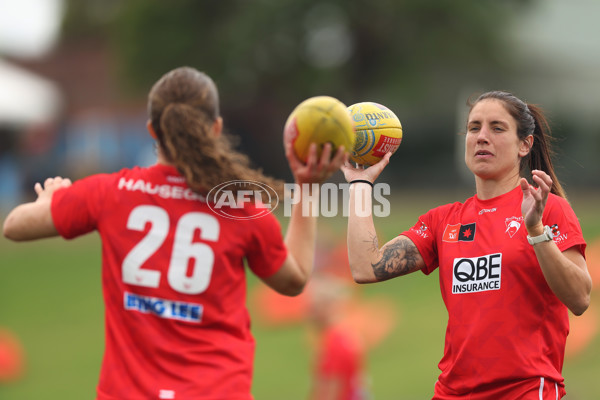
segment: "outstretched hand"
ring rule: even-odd
[[[373,183],[389,163],[390,158],[392,154],[391,152],[388,152],[380,161],[370,167],[366,168],[362,165],[358,164],[354,166],[347,160],[341,168],[347,182],[350,182],[357,179],[362,180],[367,180]]]
[[[285,154],[296,182],[297,184],[308,183],[323,183],[334,173],[341,168],[341,165],[348,160],[348,154],[343,146],[340,146],[332,158],[332,144],[326,143],[323,147],[320,157],[317,154],[317,146],[314,142],[310,145],[307,159],[305,164],[300,160],[295,153],[291,142],[285,144]]]
[[[538,170],[532,170],[532,178],[534,182],[538,186],[537,188],[529,184],[525,178],[521,178],[520,184],[523,194],[522,208],[522,213],[526,227],[531,228],[542,224],[542,216],[553,182],[549,175],[542,171]]]
[[[72,183],[69,178],[64,178],[57,176],[53,178],[47,178],[44,182],[43,186],[39,182],[34,185],[34,190],[38,196],[37,201],[41,201],[50,200],[53,193],[57,190],[61,188],[70,186]]]

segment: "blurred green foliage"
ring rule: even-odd
[[[456,103],[464,94],[464,88],[497,88],[503,86],[509,73],[510,50],[504,30],[513,16],[531,2],[515,0],[500,2],[490,0],[474,1],[430,0],[426,1],[292,0],[180,0],[173,2],[153,0],[106,1],[92,0],[70,0],[64,27],[65,39],[93,35],[109,40],[124,95],[143,98],[153,83],[168,70],[181,65],[190,65],[206,72],[214,78],[221,92],[222,112],[228,129],[242,138],[242,148],[268,173],[279,175],[286,170],[280,137],[285,120],[295,105],[310,96],[327,94],[336,97],[348,105],[363,101],[376,101],[389,107],[399,116],[405,131],[405,141],[414,146],[390,167],[390,173],[403,176],[403,183],[422,182],[425,178],[436,184],[457,183],[456,171],[446,167],[453,162],[452,150],[456,131]],[[403,172],[416,165],[422,166],[407,175]]]
[[[494,75],[502,71],[504,58],[502,48],[503,33],[496,23],[510,18],[511,7],[521,2],[467,1],[395,1],[387,0],[363,1],[331,0],[326,2],[314,0],[201,1],[187,0],[172,2],[134,0],[124,3],[117,14],[110,31],[113,43],[123,74],[129,85],[145,94],[149,86],[166,71],[179,65],[188,64],[204,70],[216,79],[224,95],[235,103],[237,94],[243,93],[247,102],[266,96],[293,102],[322,91],[341,98],[361,98],[384,92],[395,92],[398,98],[427,99],[431,93],[439,93],[439,84],[449,87],[461,85],[461,78],[471,80],[474,74]]]
[[[569,54],[547,35],[561,32],[559,1],[513,0],[500,1],[488,0],[371,0],[180,0],[168,2],[157,0],[66,0],[67,8],[62,41],[68,43],[91,37],[105,42],[111,54],[109,67],[120,83],[117,91],[125,98],[143,100],[152,84],[164,73],[177,66],[190,65],[206,72],[214,78],[221,92],[221,110],[228,130],[241,138],[241,149],[268,173],[283,179],[291,179],[281,147],[281,131],[287,117],[293,108],[307,97],[326,94],[337,97],[348,105],[363,101],[375,101],[387,106],[399,116],[404,129],[403,144],[385,173],[403,185],[448,187],[471,185],[471,179],[460,177],[461,157],[456,150],[456,134],[463,129],[465,103],[469,97],[488,90],[509,90],[528,101],[547,107],[555,136],[559,137],[557,171],[562,183],[597,187],[600,178],[596,155],[599,148],[596,114],[584,111],[588,94],[580,93],[576,85],[591,86],[584,78],[578,83],[577,69],[552,64],[553,54]],[[588,43],[593,38],[565,31],[563,40],[575,44]],[[524,24],[531,24],[531,28],[515,33]],[[545,22],[543,15],[553,15],[553,20]],[[568,67],[569,59],[560,59]]]

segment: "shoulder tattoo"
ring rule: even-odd
[[[419,269],[419,261],[421,261],[421,256],[417,248],[412,241],[406,238],[399,238],[385,245],[381,250],[382,254],[380,260],[373,264],[372,267],[375,275],[378,280],[386,280],[398,276],[404,275],[415,271]]]

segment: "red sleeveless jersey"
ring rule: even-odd
[[[204,198],[191,191],[175,168],[161,164],[148,168],[125,169],[115,174],[99,174],[74,182],[71,187],[59,190],[53,196],[51,210],[56,229],[64,238],[71,238],[94,230],[98,231],[102,240],[102,278],[105,307],[105,350],[97,393],[99,400],[148,399],[251,399],[252,367],[255,343],[250,331],[250,322],[246,304],[245,262],[258,277],[266,277],[276,272],[282,265],[287,255],[279,224],[272,214],[253,219],[238,219],[226,218],[211,211]],[[253,206],[230,210],[230,215],[242,218],[251,214]]]
[[[438,267],[441,292],[449,316],[446,333],[444,355],[439,364],[441,373],[435,386],[436,400],[468,395],[475,399],[515,399],[517,394],[533,390],[537,396],[536,386],[545,381],[547,387],[556,385],[560,397],[565,394],[562,371],[566,338],[569,330],[568,310],[547,285],[532,247],[526,240],[527,233],[521,212],[522,190],[518,187],[508,193],[489,200],[480,200],[475,196],[462,203],[454,203],[435,208],[423,215],[411,229],[402,233],[415,243],[426,264],[423,272],[428,275]],[[542,218],[543,223],[552,227],[555,242],[561,251],[576,246],[584,255],[585,245],[578,219],[566,200],[550,193]]]

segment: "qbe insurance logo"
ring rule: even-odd
[[[262,217],[272,212],[277,206],[279,202],[279,197],[276,191],[268,185],[260,182],[245,180],[234,180],[223,183],[212,188],[207,195],[207,203],[213,212],[226,218],[242,220],[253,219]],[[247,203],[255,206],[252,208],[246,207]],[[244,209],[247,212],[239,212]]]
[[[502,253],[496,253],[473,258],[454,258],[452,292],[454,294],[471,293],[494,290],[499,290],[501,285]]]
[[[280,203],[280,199],[276,190],[266,184],[260,182],[243,180],[235,180],[220,184],[211,189],[207,196],[207,204],[214,213],[230,219],[253,219],[262,217],[274,211]],[[302,184],[289,184],[284,184],[283,213],[284,217],[291,217],[293,207],[299,207],[303,216],[314,216],[333,217],[341,215],[345,217],[349,216],[350,194],[350,184],[346,183]],[[390,204],[385,196],[390,194],[390,188],[388,184],[378,183],[373,186],[372,193],[360,192],[354,196],[354,214],[360,217],[373,215],[377,217],[386,217],[390,215]]]

